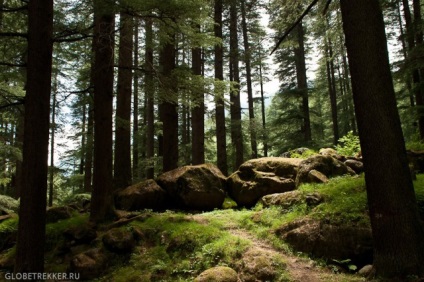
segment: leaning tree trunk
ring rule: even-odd
[[[42,273],[44,269],[45,224],[46,212],[47,175],[48,171],[47,163],[48,159],[49,125],[52,59],[53,42],[52,38],[53,26],[53,0],[30,0],[28,4],[28,45],[27,78],[25,105],[25,109],[23,157],[23,180],[21,193],[16,253],[15,272],[19,273],[30,272]]]
[[[374,245],[374,266],[379,276],[390,277],[424,274],[424,231],[420,221],[412,182],[407,159],[405,147],[390,69],[384,23],[380,5],[378,0],[341,0],[341,6],[346,43],[351,73],[353,95],[364,164],[366,185]]]

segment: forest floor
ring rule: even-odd
[[[156,212],[148,210],[136,212],[123,212],[122,222],[113,222],[98,229],[94,239],[87,243],[76,245],[65,236],[71,230],[85,230],[89,229],[88,213],[75,212],[71,218],[48,224],[46,239],[45,271],[51,273],[62,273],[70,270],[70,263],[76,255],[99,249],[107,256],[106,265],[101,265],[95,278],[83,281],[144,282],[185,282],[192,281],[202,272],[216,266],[228,266],[236,271],[240,281],[305,282],[354,282],[367,280],[356,273],[359,267],[352,265],[338,265],[330,258],[316,258],[307,253],[298,252],[277,234],[281,227],[298,219],[310,218],[338,224],[343,223],[358,226],[369,226],[366,196],[363,177],[341,177],[322,185],[314,184],[301,186],[299,191],[304,195],[313,192],[319,192],[325,200],[320,204],[312,208],[301,202],[289,208],[278,206],[264,207],[261,203],[250,209],[232,207],[229,198],[226,209],[203,212],[172,211]],[[134,236],[136,242],[131,251],[123,254],[114,253],[105,244],[105,236],[114,230]],[[4,274],[13,271],[15,246],[0,252],[0,281],[4,281]],[[0,222],[0,243],[16,233],[18,220],[16,216],[10,219]],[[424,212],[424,175],[418,175],[418,180],[414,182],[421,212]]]

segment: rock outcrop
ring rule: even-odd
[[[315,182],[320,178],[317,177],[311,177],[311,171],[315,170],[328,177],[340,176],[345,175],[355,175],[356,173],[350,168],[346,165],[340,161],[329,155],[314,155],[303,161],[299,164],[299,168],[298,173],[296,179],[296,187],[303,183],[307,183],[312,181]]]
[[[292,246],[294,250],[310,254],[311,256],[340,260],[351,259],[352,263],[360,267],[368,264],[372,262],[372,256],[373,252],[371,228],[342,225],[336,225],[330,224],[314,219],[301,219],[285,225],[278,229],[275,233],[279,236],[286,242]]]
[[[134,248],[136,243],[134,235],[131,231],[125,230],[121,228],[115,228],[110,230],[105,234],[103,236],[102,241],[105,247],[109,250],[116,253],[130,253]]]
[[[121,191],[116,194],[115,200],[116,208],[131,211],[137,211],[147,209],[159,210],[164,208],[166,203],[166,194],[165,190],[160,187],[154,180],[150,179],[133,185],[128,187]]]
[[[298,167],[302,160],[303,159],[291,158],[266,157],[257,159],[250,160],[241,165],[238,171],[229,176],[227,180],[229,194],[236,202],[240,206],[252,207],[259,199],[266,195],[290,191],[295,189],[295,181]]]
[[[225,198],[225,194],[226,178],[217,167],[211,164],[202,164],[204,165],[186,166],[161,174],[156,180],[159,185],[167,192],[170,202],[170,207],[199,210],[212,210],[216,208],[221,208]]]
[[[48,223],[52,223],[57,222],[60,220],[62,220],[67,219],[72,217],[72,212],[74,211],[71,207],[67,206],[58,206],[54,207],[51,207],[47,209],[46,214],[46,222]]]
[[[107,254],[103,249],[99,248],[95,248],[87,251],[74,256],[70,263],[69,272],[78,273],[80,274],[80,279],[85,280],[92,280],[99,277],[106,268],[108,263],[109,258]]]

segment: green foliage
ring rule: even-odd
[[[360,152],[361,149],[360,144],[359,137],[353,134],[353,131],[349,131],[346,135],[339,139],[339,144],[335,146],[337,151],[340,155],[352,157],[356,155]]]
[[[63,199],[62,204],[65,205],[75,204],[79,204],[83,202],[90,201],[91,199],[91,194],[87,193],[80,193],[76,194],[73,194]]]
[[[290,158],[299,158],[306,159],[316,154],[317,154],[317,152],[313,150],[309,149],[301,153],[296,152],[296,150],[289,151],[291,152]]]
[[[10,233],[18,230],[18,217],[13,217],[11,218],[10,218],[1,222],[0,225],[0,234],[3,233]]]
[[[0,207],[2,207],[6,209],[14,212],[17,213],[19,209],[19,200],[17,200],[11,197],[4,195],[0,195]]]
[[[410,142],[406,142],[406,149],[416,151],[424,151],[424,142],[420,141],[408,141]]]
[[[414,181],[414,185],[418,207],[419,210],[421,215],[424,216],[424,174],[418,174],[417,176],[417,180]]]

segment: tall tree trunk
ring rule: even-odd
[[[87,104],[88,108],[87,113],[88,111],[87,126],[86,142],[85,151],[85,155],[84,178],[84,192],[91,192],[92,190],[92,177],[93,155],[93,127],[94,123],[93,116],[93,110],[91,98],[90,98]]]
[[[226,135],[225,114],[224,97],[224,93],[223,89],[217,84],[215,84],[219,87],[215,87],[215,109],[217,149],[217,165],[218,167],[224,175],[228,175],[227,152]],[[214,19],[215,23],[214,28],[214,36],[222,40],[223,38],[223,34],[222,30],[223,26],[222,16],[223,10],[223,5],[222,0],[215,0],[214,7]],[[214,50],[215,56],[214,63],[215,75],[215,79],[218,83],[223,81],[223,48],[221,44],[216,44]]]
[[[261,103],[262,124],[263,135],[264,157],[268,157],[268,142],[267,144],[268,135],[266,131],[266,119],[265,106],[264,87],[263,82],[262,63],[262,55],[260,53],[259,71],[260,79],[260,83]]]
[[[52,64],[52,56],[53,42],[52,38],[53,26],[53,0],[33,0],[28,2],[28,45],[27,78],[25,105],[25,121],[23,153],[23,181],[20,201],[19,220],[16,251],[15,272],[20,273],[42,273],[44,269],[44,258],[47,181],[48,167],[47,168],[48,156],[50,103]]]
[[[162,91],[161,104],[163,131],[163,170],[164,172],[172,170],[178,167],[178,159],[179,155],[178,144],[178,113],[177,109],[178,105],[177,90],[172,77],[172,73],[176,65],[175,60],[176,56],[175,43],[175,34],[167,34],[170,38],[171,42],[166,42],[161,51],[160,56],[160,61],[162,72],[161,72],[163,87]]]
[[[17,121],[16,137],[15,142],[15,147],[17,147],[21,149],[22,150],[23,141],[24,137],[24,107],[19,107],[18,110],[19,111]],[[15,175],[16,179],[15,186],[14,196],[17,200],[20,196],[20,192],[22,189],[23,177],[22,164],[22,160],[17,159],[16,162],[16,168]]]
[[[196,87],[193,94],[192,101],[192,112],[191,116],[192,124],[192,164],[194,165],[201,164],[205,162],[205,154],[204,156],[205,149],[204,140],[205,136],[204,131],[204,119],[205,107],[204,94],[200,87],[198,88]],[[201,48],[197,47],[192,49],[192,71],[194,75],[198,76],[202,76],[202,52]],[[198,29],[200,33],[200,28],[198,28]]]
[[[94,141],[95,139],[93,162],[93,189],[91,201],[91,206],[90,221],[98,223],[113,217],[114,215],[112,173],[112,159],[113,155],[112,148],[113,85],[114,71],[114,30],[115,16],[109,3],[101,0],[94,0],[94,18],[95,24],[94,31],[95,48],[94,77],[93,81],[94,87]]]
[[[249,117],[250,124],[249,125],[250,137],[252,154],[251,158],[257,158],[258,154],[257,147],[257,142],[255,121],[254,110],[253,92],[252,85],[251,62],[251,54],[249,40],[248,35],[246,15],[246,0],[242,0],[241,3],[242,25],[242,29],[244,48],[245,58],[244,58],[246,70],[246,79],[248,99]]]
[[[420,74],[418,69],[414,69],[412,72],[412,80],[415,99],[418,116],[418,128],[421,139],[424,139],[424,112],[422,108],[424,107],[424,100],[422,92],[420,86],[421,81]],[[416,47],[415,41],[414,26],[408,0],[402,0],[404,10],[404,14],[406,26],[406,30],[408,47],[408,54]]]
[[[301,93],[302,99],[303,130],[304,136],[304,141],[309,143],[312,139],[309,107],[309,100],[307,80],[306,67],[305,55],[304,38],[304,31],[303,26],[301,21],[296,27],[297,31],[297,38],[298,46],[295,50],[296,62],[296,68],[297,80],[298,88]]]
[[[56,119],[56,104],[57,98],[56,100],[57,88],[57,73],[56,75],[52,91],[53,97],[52,96],[51,118],[51,127],[50,148],[50,162],[49,183],[49,193],[48,206],[51,207],[53,206],[54,188],[54,176],[55,172],[54,161],[54,156],[55,141]],[[84,150],[83,146],[81,150]]]
[[[119,57],[119,63],[117,87],[117,96],[115,140],[114,175],[114,189],[120,189],[125,188],[131,184],[131,117],[132,77],[132,70],[133,30],[133,18],[124,12],[120,12],[120,17]]]
[[[133,59],[134,63],[133,63],[135,70],[134,69],[133,92],[133,130],[132,143],[133,141],[132,148],[133,148],[132,153],[132,172],[133,180],[139,179],[139,118],[139,99],[138,95],[139,89],[139,73],[137,69],[139,65],[139,49],[138,51],[139,45],[139,20],[135,18],[134,23],[135,23],[134,30],[134,34]]]
[[[333,55],[331,43],[331,39],[326,39],[326,48],[327,60],[326,64],[327,74],[327,79],[328,83],[331,109],[332,120],[333,136],[333,144],[337,144],[339,137],[338,114],[337,101],[337,97],[335,81],[333,60]]]
[[[353,95],[364,164],[366,185],[374,245],[374,266],[378,275],[389,278],[398,276],[405,277],[409,275],[424,275],[424,231],[419,217],[414,190],[409,168],[392,79],[390,69],[384,23],[380,5],[378,0],[341,0],[341,8],[352,81]]]
[[[408,57],[407,52],[408,52],[405,40],[406,35],[404,29],[402,19],[401,11],[400,7],[400,3],[396,0],[396,5],[397,19],[399,23],[399,30],[400,34],[399,39],[401,41],[402,49],[402,53],[405,61],[406,61]],[[411,78],[407,78],[406,83],[407,88],[409,95],[411,108],[415,106],[415,102],[412,89]]]
[[[153,64],[153,42],[152,19],[145,19],[146,23],[145,40],[146,40],[145,63],[146,74],[145,75],[145,94],[147,102],[146,109],[145,108],[146,114],[147,129],[146,136],[146,157],[148,161],[146,172],[146,176],[149,180],[154,178],[154,166],[153,162],[154,154],[154,97]]]
[[[243,144],[241,112],[240,91],[239,64],[238,35],[238,15],[237,2],[236,0],[232,0],[230,6],[230,79],[233,83],[230,95],[231,107],[230,106],[231,124],[231,138],[235,156],[233,168],[235,171],[243,162]]]

